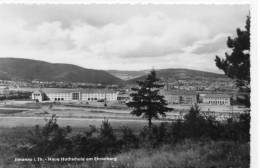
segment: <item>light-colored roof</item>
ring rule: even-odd
[[[206,94],[205,97],[210,98],[220,98],[218,97],[225,98],[230,98],[231,96],[227,94]]]
[[[169,91],[165,90],[161,90],[161,93],[167,95],[194,95],[198,94],[194,91],[180,90],[167,90]]]
[[[10,88],[6,85],[0,85],[0,89],[8,89]]]
[[[119,97],[129,97],[131,95],[127,94],[118,94]]]
[[[51,94],[49,93],[70,93],[74,92],[87,93],[116,93],[116,91],[109,89],[111,90],[107,89],[75,89],[59,88],[44,88],[39,90],[42,92]]]
[[[36,93],[39,94],[37,93],[42,94],[43,94],[43,91],[41,90],[37,90],[33,92],[34,94]]]

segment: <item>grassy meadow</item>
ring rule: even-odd
[[[141,148],[122,151],[118,154],[110,156],[117,159],[117,161],[97,161],[75,162],[42,162],[39,164],[34,164],[31,162],[14,162],[16,155],[15,153],[17,146],[27,138],[29,130],[34,129],[31,127],[16,127],[12,128],[0,128],[0,167],[9,168],[18,168],[22,167],[27,168],[90,168],[226,168],[230,167],[239,168],[249,168],[250,156],[250,147],[249,143],[242,143],[231,141],[215,141],[204,139],[206,140],[185,140],[174,145],[163,145],[155,149],[145,146],[141,147]],[[74,128],[70,135],[86,132],[87,128]]]
[[[144,129],[147,125],[147,121],[130,115],[125,109],[118,109],[82,107],[56,105],[51,108],[48,105],[38,106],[33,105],[28,109],[21,105],[16,107],[12,106],[0,109],[0,167],[7,168],[76,168],[179,168],[249,168],[250,158],[250,144],[247,138],[248,128],[248,120],[244,118],[240,123],[234,122],[224,124],[216,121],[211,118],[204,118],[197,113],[193,118],[186,118],[186,121],[174,124],[167,120],[168,127],[161,127],[164,120],[153,120],[154,132],[149,139],[148,131]],[[28,149],[33,148],[32,144],[28,143],[28,139],[33,139],[40,142],[37,136],[32,137],[30,132],[35,131],[35,125],[40,125],[41,129],[46,126],[47,122],[46,118],[50,118],[55,113],[57,117],[57,123],[60,128],[44,138],[55,144],[59,144],[59,141],[54,143],[50,138],[54,138],[59,131],[69,125],[72,130],[67,134],[58,137],[64,140],[69,139],[73,147],[80,146],[74,150],[82,150],[81,154],[87,153],[86,150],[95,146],[93,151],[100,148],[106,148],[103,146],[110,142],[111,148],[116,149],[116,152],[109,153],[103,153],[105,157],[117,158],[117,161],[101,161],[67,162],[48,161],[38,162],[15,162],[15,158],[20,157],[16,150],[23,146],[27,146]],[[108,120],[110,126],[106,130],[108,134],[102,137],[100,132],[104,120]],[[100,131],[90,135],[91,128],[89,125],[96,127]],[[124,127],[130,128],[130,132],[121,132]],[[124,148],[124,141],[130,144],[128,147]],[[93,157],[86,154],[84,158],[89,158]],[[118,147],[117,143],[122,143],[120,147]],[[136,143],[138,147],[132,147]],[[27,156],[26,151],[23,156]],[[137,138],[138,142],[133,140]],[[44,143],[43,147],[38,149],[44,149]]]

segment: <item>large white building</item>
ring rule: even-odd
[[[231,103],[231,96],[227,94],[206,94],[202,99],[203,103],[213,105],[230,105]]]
[[[117,99],[118,93],[112,90],[102,89],[70,89],[50,88],[46,88],[48,89],[44,89],[38,90],[32,93],[32,99],[34,100],[43,101],[47,100],[48,101],[84,101],[88,102],[95,101],[117,101]]]

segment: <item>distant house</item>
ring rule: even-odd
[[[32,100],[33,100],[41,102],[43,101],[45,96],[44,97],[44,93],[40,90],[36,90],[38,91],[34,91],[32,94]]]
[[[9,94],[9,87],[6,85],[0,85],[0,95],[5,95]]]
[[[128,102],[129,100],[130,102],[130,95],[126,93],[122,94],[118,94],[118,95],[117,99],[119,103],[123,103],[123,104]]]
[[[168,90],[163,90],[162,89],[161,94],[165,96],[165,100],[166,100],[168,104],[194,104],[198,102],[197,99],[197,93],[192,91],[180,90],[174,90],[166,91]]]
[[[53,101],[70,101],[68,102],[75,101],[84,101],[88,102],[95,101],[116,101],[118,93],[112,90],[102,89],[71,89],[51,88],[46,88],[48,89],[43,89],[32,93],[32,99],[38,99],[39,101],[43,101],[45,100],[43,96],[45,95],[46,96],[46,100]]]
[[[184,94],[180,96],[180,103],[183,104],[193,104],[197,103],[197,94],[189,93],[188,94]]]
[[[168,104],[179,104],[180,102],[180,96],[179,95],[169,94],[171,93],[167,93],[163,96],[165,96],[165,100],[166,100]]]
[[[213,105],[230,105],[231,103],[231,96],[227,94],[207,94],[203,97],[202,101],[203,103]]]

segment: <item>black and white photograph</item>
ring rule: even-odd
[[[250,125],[253,111],[252,106],[252,56],[252,19],[255,15],[251,3],[235,4],[214,4],[132,3],[45,3],[0,3],[0,167],[7,168],[250,168],[251,157],[250,152],[251,147]]]

